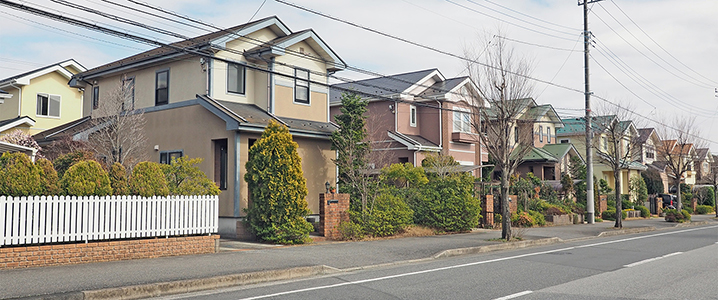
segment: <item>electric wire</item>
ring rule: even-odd
[[[500,7],[513,12],[524,16],[544,23],[559,27],[570,30],[575,30],[575,28],[570,27],[551,22],[538,18],[532,16],[521,12],[502,5],[492,1],[486,0],[485,1],[489,3]]]
[[[571,36],[575,35],[576,30],[575,29],[571,29],[572,32],[568,32],[555,29],[534,23],[528,21],[511,15],[505,13],[489,7],[472,0],[465,0],[477,6],[479,6],[492,11],[508,17],[525,23],[530,24],[537,27],[555,32]],[[508,23],[504,20],[500,20],[500,21]]]

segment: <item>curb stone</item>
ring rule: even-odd
[[[597,237],[604,237],[621,235],[639,233],[653,231],[657,230],[655,229],[657,228],[650,226],[652,227],[644,227],[627,229],[623,229],[611,231],[605,231],[598,234]]]
[[[690,227],[694,226],[707,225],[715,224],[717,222],[709,221],[697,221],[699,222],[694,222],[680,223],[675,225],[674,227],[677,228]]]
[[[556,237],[549,238],[534,240],[504,243],[492,245],[462,248],[445,250],[433,256],[433,258],[451,257],[456,256],[470,254],[482,253],[503,250],[518,249],[533,246],[540,246],[554,244],[563,242],[560,238]]]

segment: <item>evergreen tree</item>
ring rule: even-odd
[[[245,177],[249,187],[250,203],[247,211],[247,221],[251,230],[260,240],[268,242],[286,244],[305,243],[308,239],[308,235],[313,229],[312,225],[303,218],[310,213],[306,200],[307,190],[306,183],[301,166],[301,159],[297,151],[298,145],[293,140],[288,128],[271,120],[261,138],[250,148]]]

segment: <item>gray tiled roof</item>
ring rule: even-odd
[[[398,94],[404,91],[438,69],[428,69],[425,70],[374,78],[345,83],[335,84],[330,87],[330,102],[337,103],[341,101],[341,94],[347,90],[351,90],[364,97],[377,96],[389,96]]]
[[[447,79],[443,81],[438,82],[433,85],[420,94],[420,96],[426,97],[442,95],[445,94],[458,86],[458,85],[469,77],[460,77]]]
[[[217,100],[216,101],[228,109],[245,119],[249,124],[265,126],[269,123],[270,120],[274,120],[286,125],[292,130],[306,131],[326,134],[330,134],[338,128],[330,122],[320,122],[293,118],[274,116],[268,113],[263,109],[253,104],[248,104]]]
[[[48,65],[29,71],[6,78],[0,80],[0,83],[2,83],[16,79],[20,78],[33,73],[52,67],[57,65],[58,66],[68,61],[75,61],[72,59],[68,59],[63,61],[62,61]]]

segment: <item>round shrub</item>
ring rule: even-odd
[[[113,195],[129,195],[129,190],[127,178],[127,172],[124,166],[118,162],[115,162],[110,168],[109,174],[110,183],[113,190]]]
[[[166,164],[162,165],[162,169],[168,184],[170,194],[177,195],[219,195],[220,191],[216,183],[208,178],[205,173],[200,170],[198,165],[204,160],[201,158],[191,158],[184,156],[177,159],[173,160],[171,164]]]
[[[36,165],[42,170],[42,178],[44,181],[45,190],[44,195],[59,195],[62,193],[62,189],[60,188],[58,175],[53,166],[52,162],[46,159],[42,158],[36,161]]]
[[[714,207],[709,205],[698,205],[695,210],[695,213],[698,214],[706,214],[714,212]]]
[[[457,174],[446,177],[434,177],[421,191],[421,195],[411,202],[414,213],[414,219],[416,224],[427,226],[440,231],[451,232],[457,232],[468,231],[478,225],[480,209],[480,200],[473,196],[473,178],[467,174]]]
[[[67,170],[60,181],[60,184],[63,190],[67,195],[82,196],[104,196],[113,194],[108,175],[98,162],[90,160],[76,163]]]
[[[688,211],[684,209],[684,210],[681,211],[681,213],[686,221],[691,221],[691,215]]]
[[[394,235],[402,231],[408,226],[412,224],[413,212],[410,208],[401,198],[385,192],[381,194],[375,199],[374,203],[369,212],[362,217],[360,211],[353,214],[355,220],[361,220],[357,223],[361,224],[366,234],[376,237],[382,237]]]
[[[641,213],[641,217],[644,218],[649,218],[650,216],[650,211],[647,207],[643,206],[636,206],[635,209],[640,211]]]
[[[92,160],[94,159],[94,155],[90,152],[86,151],[78,151],[74,152],[68,153],[59,157],[52,162],[59,178],[63,178],[64,174],[72,165],[81,161]]]
[[[689,213],[687,211],[683,210],[682,212],[678,212],[678,210],[674,209],[666,209],[668,210],[664,210],[665,216],[665,221],[670,222],[674,222],[681,223],[685,222],[690,221],[691,217]]]
[[[0,158],[0,195],[12,196],[16,197],[25,196],[33,196],[43,194],[45,190],[44,181],[41,168],[37,166],[29,159],[27,155],[19,152],[14,153],[4,152]]]
[[[683,210],[688,212],[689,214],[693,214],[693,208],[689,206],[686,206],[684,203],[683,208]]]
[[[361,225],[355,223],[350,221],[341,221],[337,229],[339,233],[342,240],[360,240],[364,238],[363,230]]]
[[[167,196],[169,192],[168,186],[160,165],[154,162],[140,162],[133,169],[129,182],[129,189],[131,194],[144,197],[161,196]]]
[[[604,220],[615,221],[616,211],[615,209],[610,209],[603,212],[602,211],[601,218]],[[622,211],[622,219],[626,219],[627,218],[627,214],[626,211]]]

